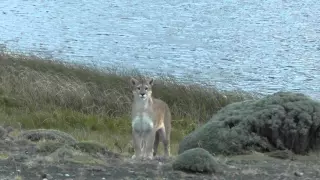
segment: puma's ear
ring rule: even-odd
[[[132,86],[136,86],[138,84],[138,80],[132,77],[130,80],[130,82]]]
[[[149,78],[148,81],[149,85],[153,86],[154,82],[153,78]]]

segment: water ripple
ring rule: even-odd
[[[93,63],[99,66],[122,65],[133,67],[155,74],[162,73],[169,73],[174,75],[184,82],[194,81],[217,86],[226,89],[240,89],[268,94],[281,90],[286,90],[306,93],[320,100],[320,3],[316,0],[299,1],[295,0],[288,1],[282,0],[258,1],[236,0],[223,1],[201,0],[197,1],[167,0],[162,1],[138,0],[126,0],[122,1],[114,0],[84,0],[80,1],[62,0],[35,1],[29,0],[1,0],[0,5],[0,44],[6,45],[8,49],[26,52],[31,52],[84,63]]]

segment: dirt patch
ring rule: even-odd
[[[34,140],[9,137],[10,133],[8,133],[8,137],[4,137],[0,142],[1,147],[0,152],[0,180],[13,180],[18,179],[27,180],[31,179],[66,180],[86,180],[121,179],[125,180],[154,179],[164,179],[168,180],[185,179],[213,179],[222,180],[233,179],[237,180],[272,179],[302,179],[300,177],[312,179],[320,179],[320,162],[318,156],[297,158],[293,161],[289,159],[286,160],[273,158],[266,154],[262,154],[246,156],[213,156],[215,163],[224,168],[218,173],[193,173],[174,170],[172,166],[177,159],[175,156],[166,160],[161,158],[149,161],[145,161],[133,160],[126,156],[108,151],[107,147],[93,142],[75,142],[71,145],[67,142],[51,138],[49,140],[45,139]]]
[[[172,170],[171,163],[170,161],[162,163],[158,161],[136,162],[126,159],[122,161],[110,161],[103,165],[85,165],[77,163],[68,162],[54,163],[43,162],[36,165],[30,166],[25,163],[14,161],[11,159],[7,159],[3,160],[0,160],[0,179],[13,179],[17,176],[21,176],[24,179],[38,179],[45,176],[47,179],[64,180],[83,180],[88,179],[92,180],[113,179],[125,179],[129,180],[142,179],[214,179],[220,180],[225,179],[245,180],[268,179],[301,179],[300,174],[305,179],[320,179],[320,166],[318,162],[314,161],[305,162],[297,161],[271,159],[267,160],[228,160],[224,162],[227,166],[223,173],[217,174],[186,173],[184,172]]]

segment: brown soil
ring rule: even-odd
[[[35,180],[47,178],[49,180],[85,180],[122,179],[126,180],[153,179],[157,180],[196,179],[203,180],[207,179],[226,180],[262,180],[283,180],[308,179],[313,180],[320,179],[320,160],[315,156],[294,156],[295,160],[285,159],[279,159],[273,158],[267,155],[255,153],[251,155],[228,157],[216,157],[217,161],[226,166],[220,174],[212,174],[190,173],[173,170],[171,166],[174,157],[169,160],[135,161],[122,155],[113,156],[111,152],[102,154],[98,153],[89,155],[73,149],[70,155],[67,151],[62,151],[56,155],[54,155],[57,150],[47,153],[43,151],[39,151],[39,143],[45,142],[32,142],[28,140],[14,139],[13,137],[0,140],[0,179],[3,180]]]
[[[64,180],[91,180],[114,179],[134,180],[141,179],[200,179],[215,179],[220,180],[224,179],[247,180],[255,180],[262,179],[266,180],[283,179],[281,180],[308,179],[313,180],[320,179],[320,174],[319,163],[313,162],[297,162],[277,160],[231,160],[227,162],[229,167],[221,174],[199,174],[186,173],[172,170],[169,163],[160,164],[158,161],[148,162],[113,162],[103,166],[91,165],[83,165],[76,163],[72,163],[68,162],[51,164],[39,164],[29,168],[26,164],[10,160],[0,160],[0,179],[5,180],[12,180],[19,176],[23,179],[43,179],[40,177],[47,177],[47,179]]]

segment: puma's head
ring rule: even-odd
[[[132,77],[130,81],[132,86],[132,91],[135,99],[138,98],[145,100],[151,97],[152,94],[153,78],[150,78],[140,81]]]

